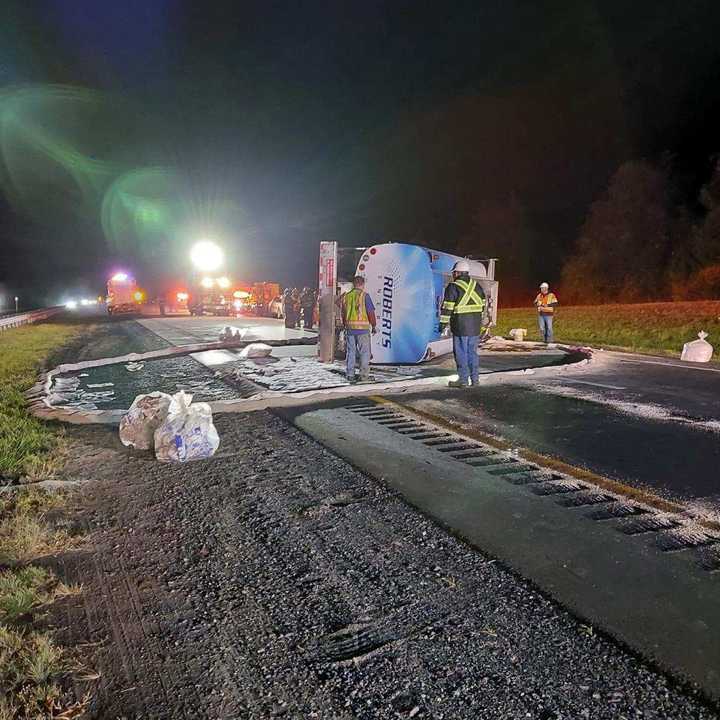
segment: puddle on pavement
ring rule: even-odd
[[[218,378],[209,370],[188,356],[183,356],[135,363],[126,363],[103,366],[57,376],[53,380],[48,400],[51,405],[74,408],[80,410],[107,410],[128,408],[137,395],[159,390],[171,394],[181,390],[191,393],[195,401],[212,401],[239,398],[238,392]]]
[[[348,386],[342,361],[329,365],[320,364],[315,357],[299,355],[287,357],[282,347],[282,356],[259,360],[240,360],[219,364],[217,373],[189,356],[183,356],[117,364],[92,368],[55,377],[48,398],[49,405],[80,410],[111,410],[128,408],[137,395],[159,390],[171,394],[181,390],[193,394],[195,401],[212,401],[245,398],[254,394],[257,386],[264,390],[291,393]],[[451,359],[446,358],[417,366],[372,366],[371,378],[376,383],[403,382],[424,378],[445,376],[456,372]],[[491,365],[480,370],[491,373],[504,365],[504,369],[533,365],[537,366],[568,362],[568,355],[505,360],[481,358],[481,365]]]

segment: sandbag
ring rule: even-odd
[[[243,358],[257,358],[268,357],[271,353],[273,349],[272,347],[264,343],[252,343],[245,348],[238,354]]]
[[[155,432],[165,419],[172,399],[169,394],[157,391],[149,394],[142,394],[137,396],[128,411],[121,419],[119,430],[120,439],[123,445],[143,450],[153,449]]]
[[[518,342],[523,342],[527,333],[527,329],[523,328],[514,328],[509,331],[509,335],[512,340]]]
[[[165,421],[155,431],[154,439],[156,458],[163,462],[183,462],[212,456],[219,446],[219,437],[213,423],[211,407],[206,403],[192,403],[192,396],[181,391],[173,395]]]
[[[700,339],[690,342],[684,344],[681,356],[681,360],[693,362],[710,362],[713,352],[713,346],[704,339],[709,335],[706,332],[702,331],[697,334]]]

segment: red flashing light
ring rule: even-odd
[[[369,251],[371,255],[375,255],[377,253],[377,249],[373,247]]]
[[[360,271],[364,271],[365,267],[366,266],[362,263],[361,263],[358,268]]]

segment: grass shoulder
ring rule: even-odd
[[[45,614],[51,604],[60,598],[79,594],[83,587],[64,583],[54,572],[43,565],[31,564],[51,555],[56,555],[78,545],[80,539],[53,527],[46,517],[48,512],[62,507],[65,501],[63,496],[37,488],[23,486],[12,490],[6,489],[0,496],[0,720],[27,718],[79,717],[86,707],[90,697],[87,693],[78,699],[75,693],[77,678],[87,674],[74,651],[57,644],[52,633],[36,629],[37,620]]]
[[[720,301],[714,301],[613,304],[590,306],[562,306],[558,309],[555,320],[555,340],[562,342],[583,344],[611,349],[679,357],[683,344],[696,339],[699,331],[703,330],[709,334],[708,341],[716,347],[714,361],[718,358],[720,347]],[[503,308],[499,310],[496,332],[504,336],[513,328],[527,328],[529,340],[540,340],[535,308]]]
[[[53,451],[58,451],[60,434],[57,429],[31,416],[27,411],[24,394],[35,382],[40,368],[50,352],[72,340],[80,331],[78,326],[71,324],[39,324],[4,331],[0,337],[2,348],[0,355],[0,480],[14,482],[24,476],[33,479],[42,479],[54,473]]]
[[[47,492],[31,485],[13,486],[19,479],[39,480],[53,475],[58,468],[62,447],[62,432],[56,427],[39,421],[27,412],[24,394],[35,382],[39,371],[51,353],[75,340],[83,329],[76,324],[48,323],[4,331],[0,337],[0,478],[3,486],[0,495],[0,720],[23,718],[79,717],[87,706],[88,697],[77,698],[68,679],[79,675],[81,666],[72,651],[57,644],[51,633],[38,629],[38,620],[57,599],[81,592],[82,588],[66,584],[40,560],[62,553],[81,542],[48,520],[48,512],[61,508],[65,501],[63,495]]]

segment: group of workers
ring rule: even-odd
[[[301,292],[296,288],[292,289],[288,288],[283,292],[282,302],[286,328],[298,328],[302,319],[304,329],[312,329],[314,325],[316,312],[317,300],[317,292],[307,286]]]
[[[453,338],[453,350],[459,378],[448,383],[450,387],[461,388],[478,384],[479,378],[478,346],[480,337],[485,328],[484,312],[486,307],[486,296],[479,284],[469,276],[470,268],[468,261],[460,260],[453,267],[452,280],[445,288],[439,324],[441,335],[449,328]],[[342,316],[347,340],[346,369],[347,379],[352,382],[368,380],[371,355],[371,335],[376,333],[376,320],[375,309],[370,296],[364,291],[365,281],[363,277],[358,276],[353,279],[353,288],[341,297]],[[543,282],[534,301],[538,314],[538,323],[541,337],[545,343],[553,342],[553,316],[558,303],[557,297],[549,291],[548,283]],[[358,357],[360,366],[359,379],[354,375]]]

